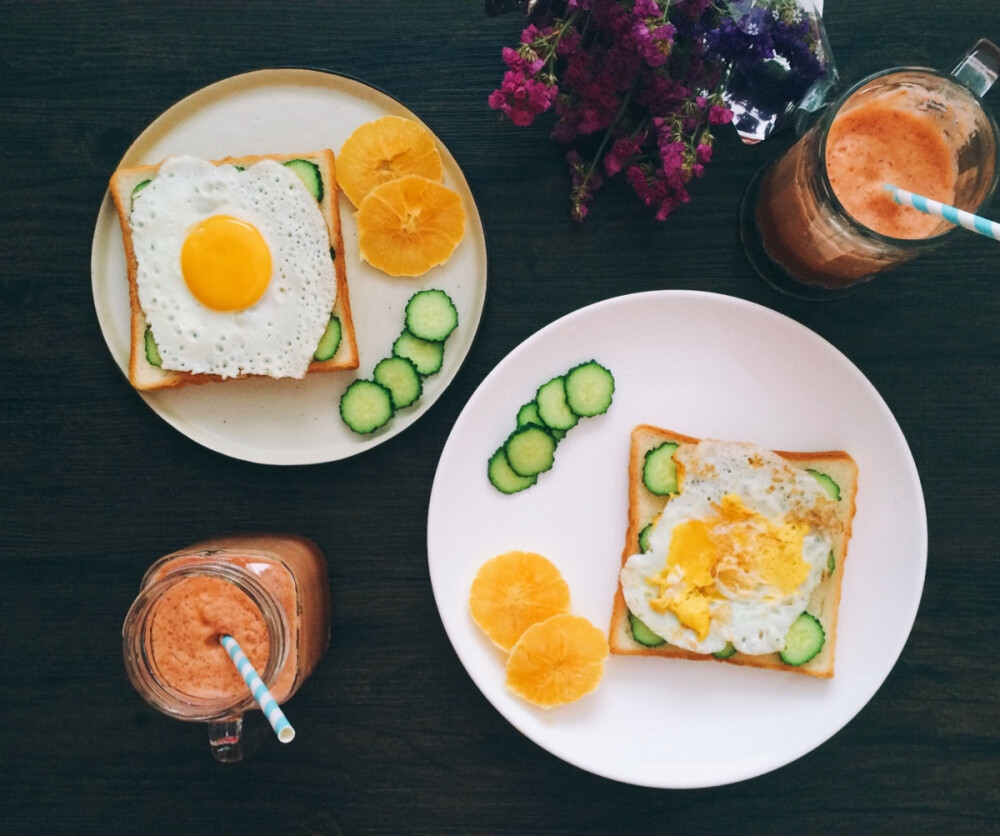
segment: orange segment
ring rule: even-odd
[[[560,614],[529,627],[513,647],[507,662],[506,686],[510,691],[539,707],[550,708],[572,702],[594,691],[602,679],[609,648],[605,635],[585,618],[570,614]]]
[[[556,567],[546,557],[530,552],[512,551],[497,556],[485,562],[480,568],[472,584],[469,603],[473,620],[497,646],[508,652],[529,627],[554,615],[567,612],[570,604],[569,588]]]
[[[414,174],[440,181],[443,175],[442,162],[432,134],[420,124],[412,120],[396,116],[387,116],[364,124],[355,130],[345,142],[336,159],[338,183],[355,207],[359,207],[365,196],[376,186],[405,175]]]
[[[465,213],[460,196],[454,191],[436,182],[417,175],[408,175],[375,187],[362,201],[357,217],[361,258],[391,276],[418,276],[449,259],[465,233]]]

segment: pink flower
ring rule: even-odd
[[[518,125],[529,125],[545,111],[555,110],[551,139],[566,145],[571,185],[571,214],[577,221],[584,218],[603,177],[623,176],[640,200],[662,220],[691,199],[688,187],[692,179],[702,177],[713,156],[713,126],[730,124],[734,114],[724,105],[719,87],[726,65],[714,49],[721,27],[747,3],[739,0],[557,0],[540,4],[521,33],[519,46],[501,52],[507,70],[499,88],[490,95],[488,103]],[[585,160],[580,156],[582,146],[598,149]]]
[[[609,151],[605,154],[604,165],[606,173],[610,176],[616,175],[630,159],[639,155],[641,150],[639,141],[636,137],[623,136],[616,138]]]
[[[531,124],[537,116],[550,108],[558,92],[555,86],[525,76],[523,72],[518,70],[510,70],[505,74],[500,88],[489,95],[488,103],[490,107],[501,111],[516,125],[524,127]]]
[[[733,112],[724,106],[717,104],[713,104],[710,109],[708,119],[709,123],[715,125],[722,125],[729,124],[733,118]]]

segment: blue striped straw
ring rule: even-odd
[[[257,672],[234,638],[228,635],[220,637],[221,643],[247,685],[276,734],[280,742],[289,744],[294,738],[295,732],[279,706],[270,693]]]
[[[943,219],[951,223],[995,240],[1000,240],[1000,224],[950,205],[941,203],[921,195],[913,193],[890,184],[886,184],[884,188],[891,193],[895,202]]]

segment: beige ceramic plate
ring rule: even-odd
[[[237,459],[270,464],[305,464],[341,460],[372,448],[408,428],[430,408],[454,378],[472,344],[483,311],[487,279],[487,257],[482,223],[467,181],[448,149],[438,140],[445,171],[444,183],[461,194],[467,217],[466,235],[450,261],[417,279],[393,279],[359,261],[354,208],[341,196],[341,211],[351,302],[361,359],[357,372],[315,375],[303,380],[246,380],[141,394],[144,400],[164,420],[201,445]],[[387,114],[418,118],[393,98],[356,80],[325,72],[301,69],[275,69],[251,72],[220,81],[194,93],[167,110],[139,136],[122,159],[121,166],[157,162],[172,154],[190,154],[210,159],[271,152],[302,152],[329,147],[336,153],[354,128]],[[339,419],[338,406],[343,389],[357,377],[369,377],[376,362],[388,354],[402,327],[404,304],[415,291],[432,287],[444,289],[457,304],[461,325],[447,340],[443,370],[425,380],[423,395],[416,405],[398,413],[385,428],[370,436],[357,436]],[[118,221],[110,197],[106,195],[99,212],[92,247],[92,286],[99,322],[111,353],[121,369],[127,373],[129,346],[129,307],[124,253]]]

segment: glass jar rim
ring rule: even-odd
[[[192,577],[212,577],[231,583],[250,598],[259,611],[267,628],[269,643],[268,662],[259,673],[266,687],[271,688],[287,660],[288,650],[288,622],[282,607],[274,596],[248,570],[224,561],[210,559],[223,550],[209,550],[188,555],[207,558],[196,564],[175,568],[158,580],[150,580],[162,560],[153,564],[144,577],[140,591],[130,607],[122,627],[123,649],[126,672],[137,691],[157,709],[178,719],[194,721],[212,721],[243,714],[257,705],[249,689],[238,701],[226,698],[200,700],[175,689],[158,679],[145,642],[148,618],[152,615],[154,602],[176,584]],[[252,550],[241,551],[240,556],[253,557]]]
[[[990,129],[995,149],[1000,147],[1000,128],[995,118],[979,96],[950,73],[933,68],[914,65],[905,65],[885,69],[872,73],[854,84],[842,94],[825,110],[816,126],[820,129],[818,140],[818,164],[816,168],[820,175],[820,184],[826,198],[853,229],[879,243],[895,247],[899,249],[916,251],[943,243],[947,237],[956,231],[957,227],[946,228],[936,235],[914,239],[898,238],[882,234],[858,221],[848,212],[832,188],[826,167],[826,143],[830,128],[837,115],[852,97],[874,82],[892,75],[919,74],[932,76],[951,85],[975,103]],[[1000,167],[995,164],[992,178],[980,204],[966,211],[975,212],[990,200],[1000,181]]]

